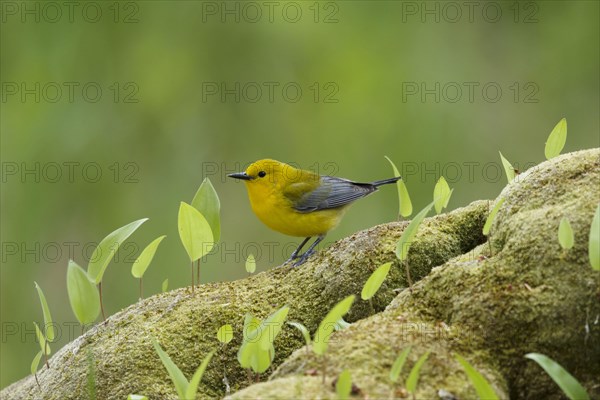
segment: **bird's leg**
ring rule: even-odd
[[[314,252],[316,247],[325,237],[325,235],[320,235],[306,251],[305,251],[297,262],[293,264],[294,267],[303,264],[309,256],[310,257]]]
[[[300,251],[303,247],[311,238],[312,237],[308,237],[306,238],[305,238],[291,255],[289,259],[285,262],[287,263],[297,258]]]

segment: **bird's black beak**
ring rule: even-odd
[[[226,176],[233,178],[243,180],[250,180],[253,178],[245,173],[247,172],[238,172],[240,173],[235,173],[229,174]]]

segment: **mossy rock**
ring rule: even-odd
[[[57,352],[50,360],[51,368],[38,371],[39,388],[30,376],[2,390],[1,397],[13,399],[87,399],[88,353],[94,354],[97,398],[126,398],[129,393],[145,394],[150,398],[176,398],[175,389],[149,340],[154,336],[189,378],[208,352],[220,346],[200,385],[198,398],[221,397],[227,394],[222,378],[226,375],[233,398],[334,398],[332,382],[342,370],[349,369],[361,398],[406,396],[403,383],[410,368],[423,353],[431,352],[422,369],[416,396],[420,398],[438,398],[441,392],[463,398],[475,398],[475,392],[453,355],[460,353],[490,381],[499,398],[563,398],[558,388],[535,363],[522,357],[529,352],[543,353],[555,359],[581,381],[593,398],[600,398],[600,324],[594,323],[600,312],[600,275],[590,269],[587,248],[591,218],[600,198],[600,152],[596,149],[568,154],[543,163],[522,174],[499,195],[505,200],[494,222],[488,244],[480,233],[491,204],[481,200],[461,209],[425,220],[410,250],[408,262],[415,285],[409,291],[403,268],[395,260],[395,244],[407,225],[406,221],[381,225],[340,240],[298,268],[281,267],[238,281],[208,284],[194,289],[184,288],[154,296],[122,310]],[[330,307],[349,294],[359,294],[365,281],[376,267],[391,260],[395,263],[372,305],[357,299],[346,319],[354,324],[332,336],[326,363],[325,386],[320,375],[324,361],[307,352],[300,334],[291,327],[284,328],[275,343],[274,371],[267,382],[252,383],[236,361],[236,351],[240,344],[243,318],[248,311],[262,318],[283,305],[290,305],[289,319],[303,322],[313,333]],[[409,345],[413,347],[398,385],[389,383],[388,372],[399,351]],[[559,248],[557,237],[559,220],[568,217],[575,233],[575,246],[567,252]],[[234,326],[235,339],[224,348],[216,340],[216,329],[227,322]]]
[[[560,399],[564,397],[559,388],[534,361],[523,358],[529,352],[543,353],[557,361],[581,382],[592,398],[600,398],[600,326],[597,322],[600,315],[600,274],[589,267],[588,240],[592,217],[600,199],[600,151],[594,149],[564,155],[543,163],[518,176],[498,197],[505,200],[494,221],[489,242],[450,260],[433,270],[410,290],[402,290],[385,311],[358,321],[345,330],[332,335],[326,363],[302,349],[295,351],[272,375],[268,382],[259,383],[233,394],[233,399],[268,398],[335,398],[332,382],[342,370],[348,369],[361,393],[356,397],[375,398],[404,397],[403,382],[418,357],[427,351],[432,352],[422,368],[416,398],[440,398],[440,389],[461,399],[476,398],[476,394],[454,356],[459,353],[487,378],[500,398],[533,398]],[[391,384],[388,376],[392,363],[401,350],[409,345],[413,347],[399,384]],[[561,250],[556,233],[563,216],[569,219],[575,233],[575,246],[567,251]],[[326,365],[325,386],[313,374],[320,374]]]
[[[213,349],[219,349],[207,369],[199,388],[198,398],[222,397],[226,394],[225,375],[232,393],[253,383],[239,365],[236,354],[241,342],[244,315],[249,312],[261,318],[284,305],[290,305],[288,320],[302,321],[312,332],[332,306],[349,294],[358,294],[372,272],[383,263],[394,260],[395,265],[381,289],[373,299],[373,308],[366,302],[357,302],[346,318],[350,322],[362,320],[375,312],[381,312],[396,297],[396,290],[407,286],[403,268],[396,264],[395,245],[408,222],[393,222],[362,231],[339,241],[309,259],[307,263],[298,268],[280,267],[237,281],[206,284],[192,290],[183,288],[156,295],[134,304],[112,316],[60,350],[50,360],[50,370],[43,366],[37,374],[39,388],[32,375],[4,389],[0,394],[6,399],[87,399],[88,352],[92,354],[96,378],[96,396],[101,399],[125,399],[129,393],[143,394],[152,399],[176,399],[176,391],[151,343],[151,337],[155,338],[189,379],[205,356]],[[408,262],[415,282],[428,274],[433,267],[467,251],[484,241],[481,231],[488,209],[488,202],[480,201],[450,213],[426,219],[412,246]],[[276,356],[273,365],[278,366],[296,349],[303,346],[303,338],[291,327],[286,327],[275,342]],[[216,340],[217,329],[224,324],[232,324],[235,338],[225,347]]]

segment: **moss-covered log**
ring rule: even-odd
[[[40,385],[30,376],[2,390],[2,398],[19,399],[87,399],[88,352],[93,355],[97,397],[101,399],[124,399],[131,393],[145,394],[152,399],[176,398],[175,389],[151,344],[150,336],[154,336],[189,379],[209,350],[221,348],[209,365],[199,389],[199,397],[220,397],[226,394],[225,376],[233,393],[251,383],[237,361],[236,353],[241,341],[244,315],[249,312],[262,318],[283,305],[290,305],[289,319],[300,321],[314,331],[320,321],[334,304],[349,294],[358,293],[371,273],[382,263],[396,260],[395,246],[407,222],[394,222],[359,232],[336,243],[312,257],[299,268],[280,267],[242,280],[202,285],[193,292],[188,287],[150,297],[112,316],[57,352],[50,360],[51,369],[43,368],[36,374]],[[480,201],[450,213],[426,219],[414,243],[408,260],[413,281],[418,281],[434,267],[473,248],[484,241],[481,231],[488,209],[488,202]],[[407,287],[403,268],[396,266],[373,301],[373,309],[365,302],[358,302],[347,317],[348,321],[357,321],[384,309],[397,294],[396,289]],[[274,365],[278,365],[303,343],[301,337],[290,327],[283,330],[275,343],[276,353]],[[233,324],[235,339],[224,348],[216,340],[217,328],[226,323]]]
[[[395,261],[395,245],[407,223],[399,222],[381,225],[345,238],[316,255],[300,268],[277,268],[240,281],[208,284],[193,292],[185,288],[154,296],[117,313],[56,353],[50,361],[51,368],[38,371],[39,388],[30,376],[1,391],[2,398],[86,399],[87,393],[88,352],[94,355],[97,398],[124,399],[130,393],[146,394],[150,399],[176,398],[175,389],[149,341],[153,335],[189,378],[208,351],[221,346],[214,337],[218,327],[228,322],[234,326],[235,339],[214,356],[200,386],[199,397],[221,397],[226,394],[225,375],[234,398],[333,398],[332,383],[342,369],[348,369],[364,398],[406,396],[402,385],[415,360],[426,351],[432,352],[423,366],[417,393],[418,398],[434,398],[440,394],[472,399],[476,395],[453,355],[459,353],[471,362],[492,384],[500,398],[561,398],[560,390],[534,362],[522,358],[528,352],[541,352],[555,359],[580,380],[593,397],[599,398],[600,354],[600,290],[599,273],[591,270],[586,248],[591,219],[600,198],[600,152],[596,149],[568,154],[543,163],[518,176],[498,197],[506,199],[492,227],[491,241],[486,244],[481,232],[490,205],[482,200],[448,214],[426,219],[410,250],[408,263],[415,283],[412,292],[408,290],[403,268],[396,263],[371,306],[357,299],[346,319],[354,324],[332,336],[326,363],[325,386],[318,375],[324,363],[306,351],[300,334],[289,326],[276,340],[275,370],[267,382],[251,383],[236,361],[236,352],[241,340],[243,315],[249,311],[261,318],[285,304],[290,306],[289,319],[301,321],[313,332],[328,310],[347,294],[358,294],[371,272],[383,262]],[[388,371],[400,350],[411,344],[412,351],[398,385],[389,384]],[[565,252],[558,244],[557,231],[560,218],[568,217],[575,233],[575,247]]]
[[[568,154],[543,163],[521,175],[498,196],[505,199],[492,227],[491,241],[436,268],[410,291],[403,290],[385,311],[357,322],[333,337],[326,363],[326,385],[321,383],[322,361],[304,350],[298,350],[283,363],[267,382],[257,384],[236,393],[232,398],[334,398],[332,382],[343,369],[348,369],[361,393],[369,398],[404,397],[403,382],[416,359],[427,351],[432,351],[421,371],[417,397],[431,399],[449,393],[461,399],[476,398],[476,394],[453,354],[459,353],[471,362],[491,383],[500,398],[533,398],[556,399],[565,398],[560,390],[535,362],[523,358],[529,352],[543,353],[556,360],[582,383],[592,398],[600,398],[600,274],[590,268],[588,253],[588,237],[593,214],[600,200],[600,152],[596,149]],[[388,377],[392,363],[402,348],[411,345],[412,350],[399,385],[392,385]],[[562,217],[568,218],[575,232],[575,246],[567,251],[561,249],[556,234]]]

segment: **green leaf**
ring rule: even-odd
[[[209,178],[205,178],[199,188],[192,201],[191,205],[199,211],[206,219],[211,228],[213,235],[214,241],[217,242],[220,240],[220,201],[218,195]]]
[[[352,384],[351,375],[348,369],[342,371],[338,377],[336,384],[336,394],[339,399],[348,399],[350,396],[352,388]]]
[[[402,235],[397,244],[396,250],[396,254],[400,261],[404,261],[407,257],[408,252],[414,238],[417,232],[420,225],[435,203],[432,202],[417,214],[409,224],[404,231]]]
[[[250,368],[257,373],[262,373],[268,369],[274,357],[275,350],[272,344],[266,349],[261,347],[262,335],[265,330],[265,321],[261,321],[249,313],[245,315],[244,326],[244,335],[242,345],[238,351],[237,357],[242,368]],[[280,309],[273,314],[275,314],[282,310]]]
[[[168,278],[166,279],[162,282],[162,284],[161,288],[162,292],[166,292],[168,290],[169,280]]]
[[[412,203],[405,183],[402,179],[397,182],[398,190],[400,202],[400,215],[405,218],[410,216],[413,211]]]
[[[218,329],[217,334],[217,338],[221,343],[226,344],[230,342],[233,338],[233,329],[231,325],[229,324],[225,324]]]
[[[284,306],[273,313],[262,322],[260,326],[260,341],[259,341],[261,349],[267,351],[272,347],[274,341],[278,335],[281,331],[283,327],[284,322],[287,317],[289,310],[289,306]]]
[[[505,199],[503,198],[498,201],[497,202],[487,218],[483,228],[483,235],[488,235],[492,226],[494,220],[496,215],[501,207]]]
[[[243,335],[244,333],[243,341],[254,340],[256,339],[257,335],[256,331],[260,328],[261,320],[255,317],[251,313],[246,313],[244,321],[244,330]]]
[[[392,262],[388,262],[380,266],[373,272],[364,285],[361,292],[361,298],[364,300],[368,300],[374,296],[377,291],[378,291],[389,272]]]
[[[430,353],[429,351],[420,357],[411,370],[407,379],[406,383],[406,387],[407,391],[414,394],[416,390],[420,374],[420,370]]]
[[[185,399],[186,391],[189,384],[187,380],[182,372],[175,364],[154,338],[151,338],[154,347],[161,361],[167,370],[168,373],[175,386],[177,392],[180,399]]]
[[[41,351],[45,353],[46,355],[50,355],[51,353],[51,349],[37,323],[33,321],[33,323],[35,327],[36,334]]]
[[[68,295],[71,307],[80,324],[85,325],[94,322],[100,313],[100,303],[98,291],[96,285],[89,277],[82,268],[73,261],[69,260],[67,275],[67,287]]]
[[[40,286],[35,281],[34,283],[37,290],[40,302],[42,307],[44,322],[44,326],[45,336],[47,340],[51,342],[55,340],[55,335],[53,323],[49,308],[44,294]]]
[[[567,397],[573,400],[588,400],[589,396],[586,391],[576,379],[559,364],[550,358],[544,355],[536,353],[530,353],[524,356],[537,362],[563,391]]]
[[[199,384],[206,369],[208,364],[215,353],[215,349],[206,356],[200,365],[197,369],[189,383],[185,392],[185,399],[195,399],[198,387]]]
[[[499,398],[494,391],[489,383],[482,374],[477,371],[469,362],[462,357],[456,353],[455,358],[462,366],[474,387],[477,393],[478,397],[482,399],[496,400]]]
[[[260,348],[254,344],[247,342],[243,342],[238,350],[237,357],[241,367],[245,369],[251,368],[252,362],[252,353],[255,351],[260,351]]]
[[[251,342],[245,342],[240,348],[238,355],[238,360],[240,361],[240,365],[244,368],[251,368],[256,373],[264,373],[270,366],[274,357],[274,349],[273,345],[269,350],[262,350],[259,343]]]
[[[399,214],[403,217],[409,217],[412,213],[412,204],[407,188],[403,179],[401,179],[395,184],[397,185],[399,202]],[[401,176],[396,166],[389,157],[385,156],[385,157],[391,165],[393,170],[394,176]]]
[[[245,268],[247,272],[251,274],[255,272],[256,268],[256,263],[254,255],[251,253],[250,253],[247,258],[245,264]]]
[[[596,209],[591,225],[589,236],[589,243],[588,250],[591,267],[595,270],[600,271],[600,203]]]
[[[120,246],[138,227],[148,220],[148,218],[144,218],[133,222],[115,230],[105,237],[95,249],[88,264],[87,274],[92,281],[97,284],[101,282],[104,272]]]
[[[334,329],[335,325],[350,309],[355,299],[355,295],[350,295],[336,304],[327,314],[320,324],[315,334],[313,342],[313,351],[318,355],[324,354],[327,350],[329,338]]]
[[[397,382],[400,374],[402,370],[408,356],[411,350],[412,346],[409,346],[403,350],[396,359],[390,371],[389,377],[392,382]]]
[[[334,328],[335,331],[340,331],[345,329],[349,327],[351,324],[346,321],[342,318],[341,318],[335,323]]]
[[[30,371],[33,376],[37,371],[39,364],[40,361],[43,354],[42,351],[39,351],[33,359],[30,367]]]
[[[178,225],[179,235],[189,257],[192,262],[202,257],[211,251],[214,245],[214,241],[212,231],[206,219],[198,210],[184,202],[181,202],[178,217]]]
[[[255,347],[259,346],[253,346],[247,342],[243,342],[238,350],[237,357],[239,363],[242,368],[246,369],[251,368],[251,360],[252,352],[255,351]]]
[[[268,369],[274,357],[274,347],[272,346],[267,350],[262,350],[260,343],[261,334],[263,330],[263,322],[249,313],[246,313],[244,321],[243,340],[242,345],[238,351],[237,357],[242,368],[252,368],[253,372],[262,373]]]
[[[567,122],[565,118],[562,118],[554,128],[550,134],[546,142],[545,149],[545,156],[547,160],[548,160],[559,155],[563,148],[566,142],[567,132]]]
[[[503,156],[501,152],[499,152],[501,160],[502,163],[507,177],[508,183],[510,183],[515,177],[515,170],[514,168],[508,160]]]
[[[434,188],[434,192],[433,194],[435,209],[437,214],[440,214],[443,209],[446,208],[450,199],[452,192],[450,189],[448,184],[443,176],[440,177]]]
[[[160,243],[167,235],[164,235],[159,237],[153,241],[148,245],[144,249],[141,254],[137,257],[132,266],[131,273],[136,278],[142,278],[143,275],[151,262]]]
[[[572,248],[574,244],[574,235],[570,224],[567,218],[563,217],[560,222],[558,232],[558,238],[560,246],[564,249],[567,250]]]
[[[127,400],[148,400],[147,396],[134,394],[129,394],[127,398]]]
[[[298,329],[302,334],[304,338],[305,342],[307,346],[310,346],[311,342],[310,332],[308,330],[304,325],[299,322],[291,321],[286,323]]]

